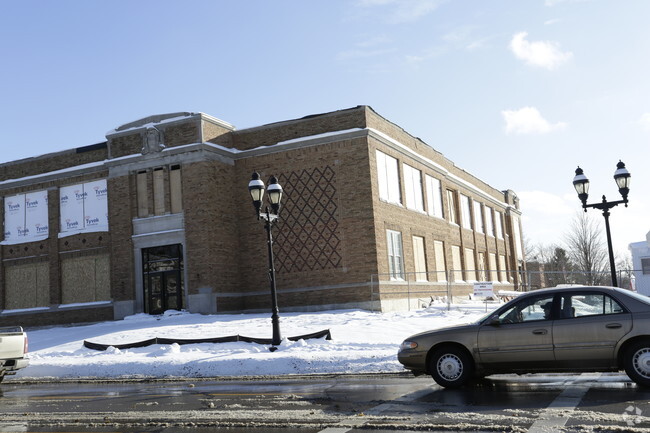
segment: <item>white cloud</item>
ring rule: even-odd
[[[650,113],[644,113],[639,120],[638,123],[644,130],[649,131],[650,131]]]
[[[548,69],[553,70],[570,59],[574,55],[570,52],[564,52],[560,50],[559,46],[556,42],[546,41],[539,41],[531,42],[526,40],[527,32],[521,32],[514,35],[510,43],[510,48],[516,57],[531,65]]]
[[[502,111],[502,115],[506,123],[505,130],[506,134],[543,134],[565,129],[567,124],[563,122],[559,122],[554,124],[549,123],[546,119],[544,119],[538,109],[534,107],[525,107],[518,110],[506,110]]]

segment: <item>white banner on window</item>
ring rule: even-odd
[[[5,211],[4,232],[4,243],[14,243],[19,242],[19,233],[24,233],[24,194],[13,196],[5,197],[4,202]]]
[[[101,180],[84,184],[85,198],[84,219],[84,223],[86,231],[108,231],[108,210],[107,201],[108,193],[106,180]]]
[[[49,228],[48,225],[48,204],[47,191],[38,191],[25,194],[25,226],[27,234],[27,238],[31,241],[44,239],[48,237]]]
[[[66,236],[82,232],[87,232],[108,231],[107,181],[104,179],[96,181],[64,187],[60,188],[60,196],[61,232],[60,236]]]
[[[42,190],[13,196],[5,197],[4,202],[5,211],[4,240],[1,244],[13,244],[43,240],[47,238],[49,233],[48,220],[48,214],[47,191]]]
[[[60,232],[80,231],[83,227],[83,190],[82,185],[73,185],[75,186],[61,187],[60,190],[60,209],[61,225]]]

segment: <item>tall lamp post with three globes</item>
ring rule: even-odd
[[[612,245],[609,221],[610,214],[609,210],[619,204],[624,204],[627,208],[630,180],[631,176],[624,163],[620,159],[613,177],[623,199],[616,201],[607,201],[605,195],[602,196],[602,202],[590,204],[587,203],[589,188],[589,181],[580,167],[576,169],[573,183],[585,213],[589,207],[602,210],[605,221],[607,241],[611,274],[612,286],[617,287],[617,281],[614,256]]]

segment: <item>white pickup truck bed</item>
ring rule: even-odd
[[[18,370],[26,367],[29,363],[27,356],[27,336],[21,327],[11,327],[7,328],[0,328],[0,383],[6,375],[10,375],[15,374]]]

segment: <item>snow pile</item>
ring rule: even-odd
[[[404,371],[396,356],[399,345],[408,336],[426,330],[475,321],[487,311],[485,304],[475,303],[446,310],[446,304],[409,312],[377,313],[359,310],[346,310],[310,313],[281,313],[281,332],[284,339],[276,352],[269,351],[269,346],[245,342],[159,345],[121,350],[111,347],[105,351],[89,350],[82,345],[84,340],[105,344],[125,344],[156,337],[183,339],[206,338],[240,334],[260,338],[271,338],[270,314],[203,315],[172,311],[158,317],[141,314],[128,317],[123,320],[89,325],[58,327],[29,331],[30,366],[12,377],[16,379],[39,378],[156,378],[179,377],[254,376],[265,375],[397,372]],[[318,339],[291,341],[286,338],[321,331],[330,328],[332,340]]]

